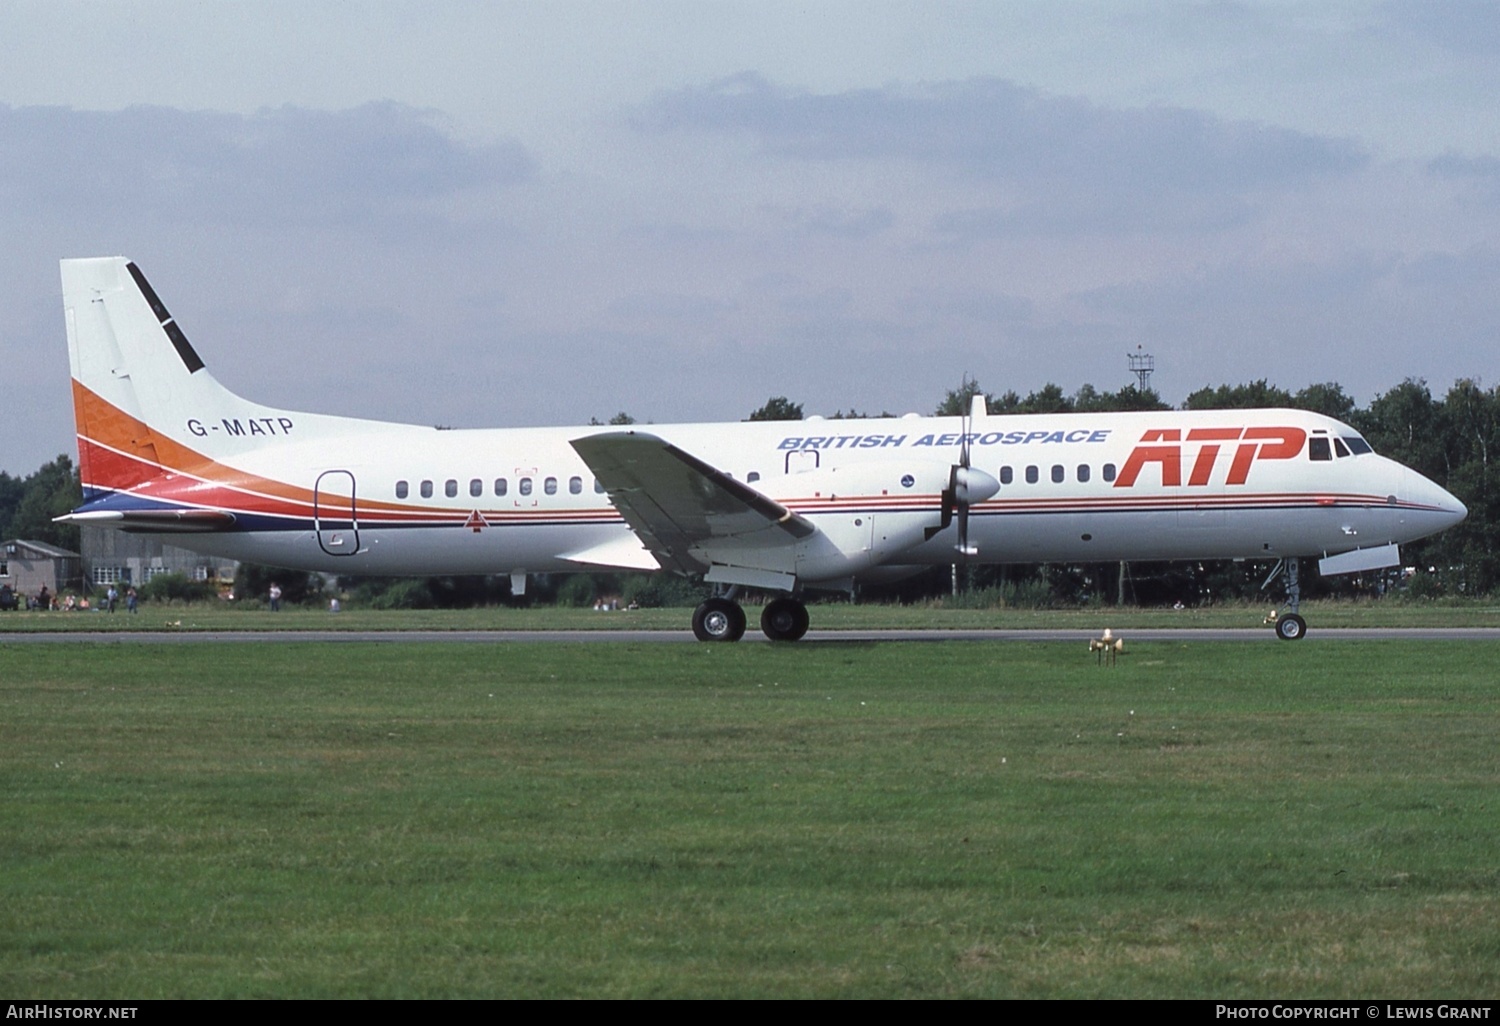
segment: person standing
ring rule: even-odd
[[[272,582],[269,589],[270,611],[279,613],[282,594],[282,590],[277,582]]]

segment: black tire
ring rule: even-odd
[[[1276,620],[1275,631],[1279,639],[1286,641],[1294,641],[1301,640],[1306,634],[1306,621],[1297,614],[1285,614]]]
[[[746,618],[743,610],[736,602],[721,598],[711,598],[699,605],[693,615],[692,623],[693,631],[699,641],[737,642],[743,635],[746,628]]]
[[[761,618],[761,629],[771,641],[795,641],[801,639],[809,629],[810,617],[803,602],[790,598],[778,598],[767,604],[764,608]]]

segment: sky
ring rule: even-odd
[[[6,376],[0,470],[22,475],[74,447],[57,259],[124,254],[137,262],[217,378],[240,395],[284,408],[461,427],[579,424],[625,411],[644,422],[736,420],[778,395],[808,411],[929,412],[968,374],[990,392],[1128,385],[1127,353],[1154,355],[1154,388],[1174,405],[1197,388],[1265,379],[1290,390],[1334,380],[1363,404],[1410,377],[1442,393],[1460,377],[1494,386],[1500,312],[1500,3],[1482,2],[852,2],[278,2],[0,0],[0,349]]]

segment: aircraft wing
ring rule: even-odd
[[[690,574],[703,573],[709,568],[691,549],[706,542],[741,538],[760,532],[770,532],[765,544],[789,545],[816,532],[816,528],[804,518],[720,470],[654,435],[629,430],[586,436],[570,443],[602,484],[621,515],[663,567]]]

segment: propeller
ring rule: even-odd
[[[954,549],[963,557],[978,555],[978,549],[969,543],[968,526],[970,506],[974,503],[983,501],[999,491],[1000,484],[992,475],[972,467],[970,442],[972,422],[987,416],[987,406],[983,394],[974,394],[970,411],[963,416],[959,462],[950,469],[949,487],[942,492],[939,525],[926,531],[928,539],[957,521],[957,543]]]
[[[957,543],[954,548],[962,557],[976,556],[979,550],[969,545],[968,534],[969,509],[971,504],[971,476],[970,429],[973,417],[972,410],[962,418],[962,431],[959,463],[953,467],[950,476],[950,485],[957,522]],[[983,397],[976,394],[976,399],[983,403]]]

